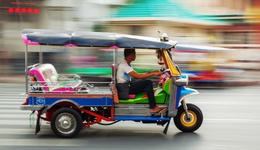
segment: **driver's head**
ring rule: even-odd
[[[127,58],[131,57],[132,59],[130,60],[134,61],[136,56],[136,54],[135,49],[127,48],[125,49],[124,50],[124,56],[125,58],[129,57]]]

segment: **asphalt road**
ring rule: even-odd
[[[139,150],[164,150],[168,149],[195,150],[259,150],[260,144],[260,115],[258,114],[260,105],[260,86],[253,86],[213,89],[198,89],[200,95],[191,96],[186,99],[189,103],[193,103],[200,107],[204,115],[204,121],[201,127],[195,133],[182,133],[176,127],[172,121],[167,135],[162,134],[164,128],[153,124],[145,124],[133,122],[120,122],[111,126],[107,126],[95,125],[90,128],[84,128],[76,138],[70,139],[65,139],[57,138],[52,132],[49,125],[42,121],[42,130],[35,136],[34,131],[36,117],[31,118],[31,124],[29,118],[30,111],[21,111],[19,105],[24,102],[24,96],[18,96],[25,91],[22,84],[0,84],[0,150],[36,150],[44,150],[48,149],[57,150],[86,149],[105,150],[103,149],[119,150],[123,149],[127,150],[131,150],[135,149]]]

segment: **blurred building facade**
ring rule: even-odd
[[[259,7],[257,0],[213,0],[209,1],[201,0],[168,0],[164,1],[158,0],[65,0],[62,1],[58,0],[21,0],[17,1],[7,0],[1,0],[0,16],[4,16],[0,18],[0,55],[1,60],[0,69],[3,70],[0,74],[23,74],[24,45],[20,37],[21,30],[25,28],[38,28],[68,30],[101,31],[113,32],[158,37],[158,31],[167,33],[169,37],[182,43],[207,45],[231,48],[237,51],[235,55],[231,55],[232,59],[239,60],[240,62],[249,61],[258,63],[260,59],[259,46],[260,42],[259,38],[259,16],[256,15]],[[260,67],[256,64],[255,69]]]

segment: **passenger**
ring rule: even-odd
[[[162,72],[158,70],[152,71],[153,72],[141,73],[141,74],[134,71],[133,66],[132,68],[131,62],[135,60],[136,56],[136,54],[135,49],[125,49],[124,52],[124,57],[125,57],[120,63],[118,66],[117,73],[117,87],[119,98],[120,99],[128,99],[128,95],[131,94],[135,94],[146,91],[149,100],[150,110],[151,114],[157,113],[161,113],[166,111],[166,108],[161,108],[157,106],[156,105],[155,99],[153,91],[153,84],[151,80],[145,79],[152,76],[157,75],[162,75]],[[131,81],[131,77],[133,77],[137,79],[141,79],[143,80],[139,80],[132,82]]]

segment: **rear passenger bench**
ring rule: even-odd
[[[62,93],[71,94],[76,93],[81,89],[82,85],[82,80],[76,79],[71,80],[63,81],[60,80],[60,77],[57,72],[53,65],[48,63],[46,64],[41,64],[31,69],[30,68],[29,75],[32,77],[36,79],[36,81],[41,87],[42,92],[47,93],[53,93],[51,94],[58,93]]]

